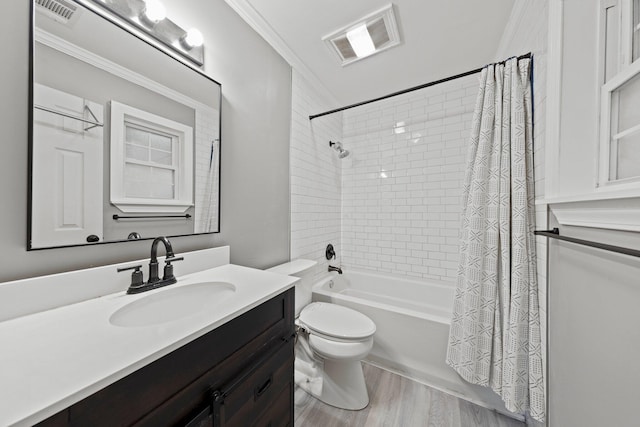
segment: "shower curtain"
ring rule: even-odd
[[[545,415],[545,407],[536,267],[534,228],[533,155],[530,59],[518,60],[514,57],[503,64],[489,65],[481,71],[479,91],[474,112],[464,187],[459,268],[446,362],[468,382],[490,387],[501,396],[508,410],[522,415],[528,410],[533,418],[542,421]]]
[[[201,201],[202,209],[202,214],[198,221],[199,229],[195,232],[212,232],[218,230],[218,215],[219,185],[218,181],[219,177],[219,158],[215,157],[219,155],[219,139],[212,140],[211,147],[209,167],[207,171],[203,200]]]

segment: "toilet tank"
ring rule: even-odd
[[[295,313],[297,317],[302,309],[311,302],[313,281],[313,271],[317,263],[316,261],[304,259],[298,259],[272,267],[267,270],[272,272],[300,278],[300,279],[295,285]]]

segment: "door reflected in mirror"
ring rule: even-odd
[[[32,126],[30,170],[31,193],[28,250],[153,238],[159,235],[175,236],[219,232],[220,111],[221,89],[219,84],[199,71],[181,62],[101,15],[77,2],[66,1],[76,8],[71,15],[60,16],[34,2],[32,105]]]

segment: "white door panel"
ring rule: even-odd
[[[70,117],[34,108],[32,188],[32,247],[46,247],[87,243],[87,236],[96,235],[101,242],[103,238],[103,196],[102,192],[103,170],[103,129]],[[95,120],[85,107],[89,107],[99,122],[103,123],[103,106],[67,93],[41,85],[36,84],[34,88],[34,104],[39,106],[65,114],[91,121]]]

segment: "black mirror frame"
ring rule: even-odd
[[[157,236],[132,240],[126,239],[67,245],[40,247],[32,247],[32,218],[33,172],[33,159],[34,81],[35,25],[35,0],[30,0],[29,42],[29,53],[28,76],[29,80],[28,95],[28,167],[27,210],[27,251],[102,245],[106,244],[153,240]],[[113,14],[108,10],[80,0],[70,0],[94,13],[152,47],[162,52],[170,58],[179,62],[184,66],[206,78],[220,87],[218,103],[219,107],[218,128],[219,135],[218,154],[220,160],[218,186],[218,226],[216,231],[175,235],[171,235],[166,237],[181,237],[214,234],[220,233],[221,227],[220,207],[222,170],[222,84],[206,74],[202,69],[196,67],[177,54],[161,44],[154,38],[141,37],[135,29],[122,22],[121,18]]]

